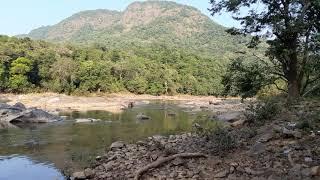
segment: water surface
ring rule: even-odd
[[[191,129],[192,123],[197,117],[202,116],[206,112],[194,113],[186,109],[182,109],[178,107],[173,103],[165,102],[152,102],[151,104],[143,105],[129,109],[120,114],[114,114],[103,111],[61,113],[61,115],[66,116],[66,120],[54,124],[32,125],[21,128],[0,130],[0,180],[5,179],[59,179],[63,178],[63,173],[67,173],[84,168],[98,155],[102,155],[112,142],[121,140],[129,143],[157,134],[163,135],[174,134],[188,131]],[[75,123],[76,118],[90,118],[99,119],[102,121],[95,123]],[[137,120],[136,116],[142,113],[152,118],[149,120]]]

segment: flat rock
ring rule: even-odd
[[[92,123],[102,121],[99,119],[87,118],[89,119],[76,119],[76,121],[74,122],[79,123]]]
[[[76,172],[72,174],[72,178],[75,180],[82,180],[86,179],[85,173],[81,171],[82,172]]]
[[[151,118],[150,117],[143,114],[139,114],[135,117],[139,120],[150,120]]]
[[[112,143],[110,147],[111,150],[114,149],[124,148],[125,146],[125,145],[122,141],[118,141],[113,143]]]
[[[290,130],[284,127],[282,130],[282,134],[285,136],[298,138],[302,138],[302,133],[296,130]]]
[[[214,175],[214,178],[223,178],[227,176],[229,172],[228,170],[224,170],[220,171]]]
[[[240,120],[242,113],[240,112],[227,112],[229,113],[224,113],[217,116],[216,117],[217,120],[228,122],[232,122],[231,123],[236,121],[239,120]]]
[[[311,172],[310,172],[312,176],[320,176],[320,166],[315,166],[311,168]]]

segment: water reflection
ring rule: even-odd
[[[157,134],[165,135],[188,131],[191,129],[192,121],[197,117],[170,103],[157,102],[127,110],[120,114],[114,114],[102,111],[93,111],[85,113],[78,112],[66,113],[60,114],[68,117],[65,121],[47,125],[37,126],[31,126],[20,129],[10,129],[0,130],[0,156],[9,156],[13,154],[19,154],[27,156],[40,162],[52,162],[58,169],[74,171],[82,168],[86,166],[97,156],[105,152],[105,150],[112,142],[120,140],[128,142],[132,142],[150,136]],[[10,173],[5,173],[4,168],[10,167],[10,164],[0,162],[0,179],[11,176],[15,179],[15,175]],[[88,118],[101,119],[101,121],[96,123],[75,123],[76,118]],[[152,118],[150,120],[140,121],[135,118],[140,112]],[[29,165],[22,158],[21,164]],[[36,168],[34,165],[28,168]],[[16,163],[21,161],[16,161],[11,163]],[[49,179],[47,178],[39,178],[42,179]]]
[[[55,168],[50,164],[41,163],[34,161],[31,159],[27,157],[23,156],[11,156],[7,157],[0,157],[0,179],[3,180],[22,180],[20,179],[29,180],[43,179],[54,180],[63,180],[64,176]]]

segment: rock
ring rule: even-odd
[[[264,134],[258,139],[258,142],[263,142],[263,143],[267,142],[273,138],[273,132],[268,132]]]
[[[290,130],[284,127],[282,130],[283,135],[287,136],[288,137],[302,138],[302,133],[296,130]]]
[[[75,180],[82,180],[86,179],[86,177],[84,173],[85,172],[76,172],[72,174],[72,178]]]
[[[231,166],[229,170],[231,174],[232,173],[235,171],[235,167],[233,166]]]
[[[253,170],[249,167],[247,167],[244,169],[247,174],[254,175],[259,175],[263,174],[263,171],[257,171]]]
[[[128,108],[133,108],[134,106],[134,102],[129,102],[128,104]]]
[[[99,119],[87,118],[89,119],[76,119],[75,122],[78,123],[92,123],[102,121]]]
[[[151,160],[155,161],[156,160],[158,159],[158,155],[156,154],[152,154],[151,156]]]
[[[255,144],[250,148],[249,153],[252,155],[258,155],[265,152],[266,150],[266,146],[263,144],[259,142]]]
[[[312,158],[308,157],[305,157],[304,160],[306,162],[312,162],[313,161]]]
[[[48,123],[52,122],[61,121],[62,119],[61,117],[54,115],[50,114],[47,112],[40,109],[32,109],[31,112],[20,118],[23,121],[21,122],[34,123]]]
[[[139,114],[135,117],[139,120],[150,120],[151,118],[150,117],[145,115],[141,113]]]
[[[230,166],[237,167],[239,164],[235,162],[231,162],[230,165]]]
[[[228,122],[232,122],[231,123],[236,121],[239,120],[242,114],[241,112],[227,112],[229,113],[224,113],[217,116],[216,117],[217,120]]]
[[[178,166],[184,164],[184,163],[183,159],[179,158],[177,158],[173,160],[172,163],[173,164],[176,166]]]
[[[124,148],[125,146],[125,145],[122,141],[118,141],[113,143],[112,143],[110,147],[111,150],[116,149]]]
[[[16,104],[12,106],[12,107],[23,110],[27,110],[26,109],[25,105],[19,102],[16,103]]]
[[[86,177],[87,178],[92,178],[93,177],[95,173],[94,170],[93,170],[89,168],[88,168],[84,170],[84,174]]]
[[[304,168],[303,170],[302,168],[301,174],[306,177],[307,177],[311,175],[311,171],[310,168]]]
[[[222,178],[226,177],[229,173],[229,171],[227,170],[223,170],[219,172],[214,175],[214,178]]]
[[[105,164],[105,163],[101,165],[104,167],[105,171],[108,171],[112,169],[114,165],[115,164],[111,161],[109,162]]]
[[[97,156],[95,159],[97,160],[95,161],[99,161],[103,158],[101,156]]]
[[[200,106],[200,109],[208,109],[210,107],[206,106]]]
[[[315,166],[311,168],[311,170],[310,174],[313,176],[320,176],[320,166]]]
[[[236,121],[231,124],[232,128],[233,127],[241,126],[247,121],[243,119],[241,120]]]

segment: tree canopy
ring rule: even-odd
[[[221,76],[225,71],[225,66],[228,61],[229,57],[211,58],[204,58],[187,52],[181,49],[168,48],[166,45],[153,45],[146,48],[132,45],[130,48],[112,49],[100,44],[95,44],[83,47],[71,45],[52,44],[42,41],[34,41],[27,38],[20,39],[14,37],[0,36],[0,92],[8,92],[21,93],[39,91],[50,91],[69,94],[74,93],[88,93],[103,92],[108,93],[124,91],[140,94],[151,94],[155,95],[168,94],[177,94],[175,93],[198,95],[221,95],[223,88],[221,81]]]
[[[224,11],[232,13],[234,19],[240,22],[241,28],[237,29],[233,28],[228,30],[229,33],[238,35],[240,34],[252,36],[251,42],[247,46],[254,49],[260,42],[266,41],[269,46],[266,54],[268,61],[263,58],[257,58],[268,66],[270,75],[276,76],[275,80],[281,79],[287,83],[286,89],[290,98],[296,98],[319,88],[320,81],[319,68],[320,37],[319,33],[320,25],[320,0],[218,0],[211,0],[212,7],[210,9],[213,15],[220,12]],[[241,10],[247,11],[246,15],[242,15]]]

